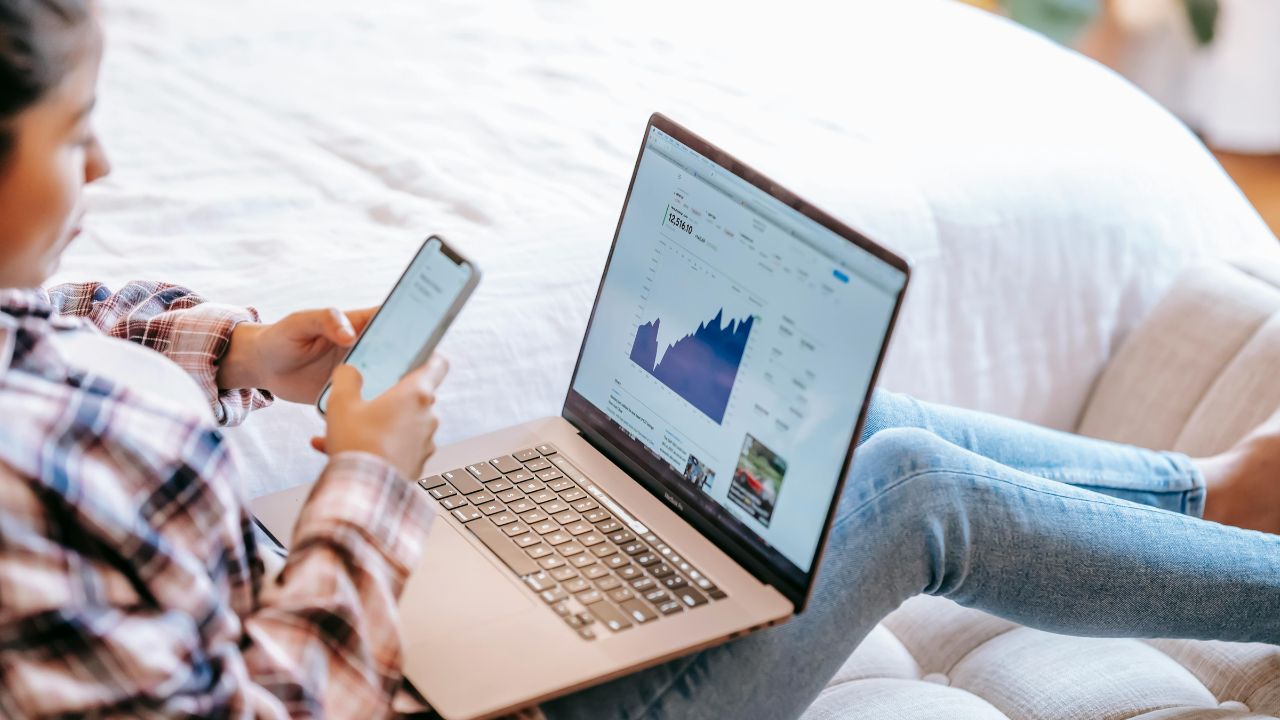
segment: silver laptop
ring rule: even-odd
[[[908,277],[908,265],[900,259],[674,122],[655,113],[645,135],[562,413],[442,448],[429,460],[419,484],[439,512],[420,561],[400,599],[405,675],[444,718],[466,720],[500,715],[785,621],[804,609]],[[251,507],[274,537],[288,539],[308,486],[259,498]]]

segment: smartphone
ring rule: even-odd
[[[365,401],[376,397],[392,387],[403,376],[426,362],[449,326],[479,282],[480,274],[476,267],[436,234],[426,240],[343,361],[359,370],[363,378],[361,394]],[[331,386],[326,385],[317,402],[317,409],[324,415]]]

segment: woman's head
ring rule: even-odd
[[[107,173],[107,161],[90,125],[101,52],[101,36],[94,12],[94,0],[0,0],[0,288],[40,285],[56,268],[59,255],[78,231],[83,186]]]

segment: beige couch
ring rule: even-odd
[[[805,720],[884,718],[908,720],[1059,720],[1076,719],[1211,720],[1280,717],[1280,648],[1266,645],[1170,640],[1084,639],[1037,631],[935,598],[919,597],[907,603],[872,632],[805,715]],[[1280,406],[1280,271],[1253,266],[1246,271],[1220,264],[1190,269],[1141,325],[1122,344],[1097,383],[1078,428],[1083,434],[1197,455],[1220,451]]]

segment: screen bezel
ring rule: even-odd
[[[481,272],[473,263],[454,248],[440,235],[432,234],[424,240],[372,317],[366,324],[356,341],[344,356],[342,363],[346,364],[359,347],[365,336],[375,325],[388,301],[403,287],[409,271],[434,240],[439,242],[439,252],[458,266],[468,270],[467,281],[450,304],[449,308],[427,337],[404,374],[426,362],[478,284]],[[331,383],[327,382],[315,402],[316,410],[324,417],[326,400],[331,388]]]
[[[803,610],[810,597],[857,443],[865,423],[870,401],[910,280],[910,268],[906,261],[799,197],[741,161],[660,113],[654,113],[647,124],[588,321],[561,415],[578,429],[584,438],[761,581],[776,588],[794,604],[797,613]],[[587,339],[594,322],[607,273],[615,251],[638,172],[653,127],[661,131],[813,221],[903,273],[903,283],[897,297],[843,463],[817,545],[807,574],[776,551],[759,544],[701,508],[689,483],[682,483],[678,474],[574,389]]]

